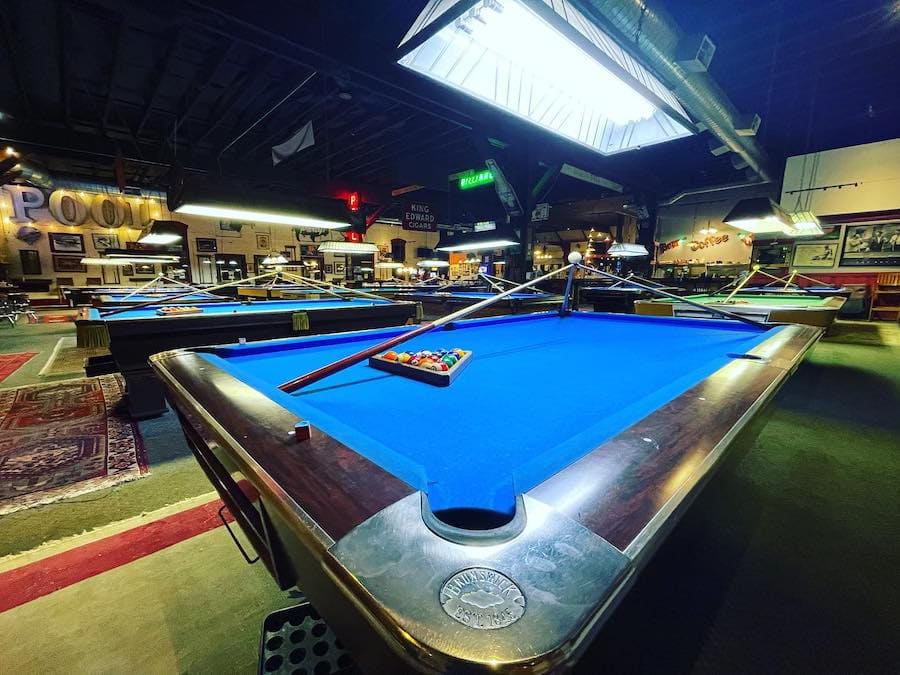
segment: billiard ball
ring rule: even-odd
[[[411,357],[411,355],[405,352],[402,352],[398,355],[397,360],[402,363],[406,363],[410,361]]]
[[[386,352],[383,356],[384,359],[392,361],[396,361],[398,357],[397,353],[393,351],[388,351],[390,352]]]

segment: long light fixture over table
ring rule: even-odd
[[[349,222],[343,222],[336,220],[326,220],[298,214],[288,214],[231,207],[194,204],[188,203],[178,207],[174,211],[179,214],[192,215],[224,219],[232,219],[242,221],[257,222],[323,229],[336,229],[349,227]]]
[[[609,155],[690,135],[693,124],[675,96],[654,76],[568,0],[430,0],[400,44],[398,62],[405,67],[605,155]]]
[[[378,248],[375,244],[360,242],[327,241],[320,244],[316,250],[320,253],[347,254],[372,254],[377,252]]]
[[[722,220],[729,225],[738,229],[758,234],[786,232],[792,225],[790,217],[772,199],[765,197],[741,199]]]

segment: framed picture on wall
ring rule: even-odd
[[[326,274],[333,274],[333,265],[331,264],[325,264],[324,269]]]
[[[293,245],[283,246],[283,252],[290,262],[291,261],[297,260],[297,247]]]
[[[153,264],[149,264],[142,263],[134,265],[134,272],[135,276],[155,276],[156,272],[156,266]]]
[[[345,263],[341,262],[338,262],[334,264],[334,272],[337,274],[344,274],[345,272]]]
[[[104,233],[100,234],[96,233],[92,233],[92,241],[95,249],[99,251],[111,248],[120,248],[120,245],[118,235],[114,233]]]
[[[241,233],[245,223],[230,221],[219,221],[217,235],[224,237],[241,237]]]
[[[48,234],[51,252],[58,253],[85,253],[83,238],[81,234],[52,232]]]
[[[832,243],[796,243],[793,252],[792,266],[799,267],[806,267],[829,268],[833,267],[837,258],[838,246],[838,242]]]
[[[126,265],[123,265],[121,269],[122,269],[122,276],[131,277],[135,274],[134,270],[134,266],[130,264]]]
[[[198,253],[213,253],[217,252],[217,240],[214,238],[198,238],[196,240],[196,249]]]
[[[35,250],[20,250],[19,252],[23,275],[38,275],[42,274],[42,269],[39,252]]]
[[[270,248],[270,234],[256,234],[256,249],[269,250]]]
[[[852,225],[847,225],[845,229],[843,250],[840,262],[841,266],[900,266],[900,221],[893,221]]]
[[[71,256],[53,255],[53,268],[55,272],[74,273],[86,273],[87,271],[86,267],[81,264],[81,257]]]
[[[102,284],[120,284],[120,278],[119,267],[115,266],[103,265],[105,266],[101,266]]]

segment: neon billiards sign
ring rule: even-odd
[[[494,177],[491,169],[485,169],[477,172],[473,171],[459,177],[459,189],[465,190],[489,184],[494,182]]]

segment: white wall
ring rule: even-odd
[[[739,236],[745,233],[726,224],[722,220],[740,199],[772,195],[773,186],[751,186],[751,187],[703,193],[686,196],[672,205],[659,208],[655,240],[662,244],[680,240],[684,241],[658,254],[657,260],[661,263],[691,262],[702,263],[749,264],[752,246]],[[712,235],[702,235],[699,230],[710,225],[718,231]]]
[[[841,148],[787,158],[780,203],[788,211],[797,210],[798,198],[800,206],[821,217],[842,214],[851,214],[900,209],[900,138],[876,143]],[[788,194],[797,189],[805,192]]]
[[[838,263],[844,243],[846,229],[854,225],[842,223],[841,216],[852,215],[856,225],[862,224],[859,218],[872,213],[871,224],[900,221],[900,214],[886,218],[877,212],[894,211],[900,212],[900,138],[886,141],[835,149],[787,158],[780,203],[786,211],[808,210],[839,229],[839,237],[828,242],[838,241]],[[836,266],[828,269],[814,268],[818,272],[878,272],[899,270],[898,266]],[[800,267],[806,271],[813,269]]]

